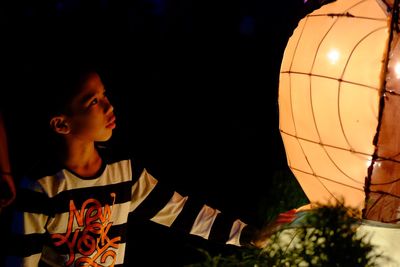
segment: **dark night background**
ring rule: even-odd
[[[122,1],[93,0],[47,1],[2,1],[0,14],[3,76],[2,101],[5,106],[13,165],[17,173],[40,154],[40,131],[36,125],[34,96],[45,97],[45,92],[29,78],[41,66],[58,57],[86,56],[103,63],[105,72],[104,81],[110,93],[117,117],[117,127],[111,143],[128,147],[143,160],[158,179],[168,181],[178,192],[202,199],[208,204],[251,223],[259,224],[268,216],[259,214],[267,205],[287,201],[286,207],[293,208],[289,198],[272,186],[278,182],[271,180],[283,173],[293,179],[288,170],[285,155],[278,128],[278,106],[277,101],[279,69],[286,42],[300,19],[314,7],[311,3],[304,4],[302,0],[274,1],[251,0],[245,1],[144,0]],[[178,266],[198,260],[200,256],[195,248],[202,247],[217,253],[229,253],[231,248],[208,243],[197,238],[174,233],[151,223],[135,222],[131,232],[132,241],[128,245],[127,262],[131,264],[141,262],[143,266]]]

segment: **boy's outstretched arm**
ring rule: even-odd
[[[248,225],[243,229],[241,234],[240,241],[241,245],[246,246],[259,248],[263,248],[266,246],[269,239],[274,233],[280,230],[283,226],[292,222],[296,217],[296,208],[288,211],[280,213],[276,218],[264,226],[260,230],[252,226]]]

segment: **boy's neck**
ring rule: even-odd
[[[65,151],[65,153],[61,156],[62,162],[66,168],[72,171],[82,177],[93,177],[98,173],[101,168],[102,164],[102,160],[96,148],[94,143],[86,144],[79,144],[76,143],[72,144],[67,144]]]

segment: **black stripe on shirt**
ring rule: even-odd
[[[133,183],[134,182],[138,181],[144,169],[144,168],[141,161],[139,160],[134,160],[136,161],[131,160],[132,179]]]
[[[127,224],[123,224],[119,225],[111,226],[108,232],[103,232],[106,243],[118,237],[122,238],[118,241],[113,241],[113,243],[118,244],[126,243],[126,238]],[[72,239],[71,235],[68,240],[69,244],[65,243],[64,242],[61,246],[57,246],[51,245],[51,247],[53,247],[61,254],[68,254],[70,248],[67,246],[71,245]],[[83,234],[91,236],[96,242],[101,238],[100,234],[96,233],[90,233],[86,231],[80,231],[77,235],[76,237],[74,234],[74,238],[78,241],[82,239]],[[52,242],[56,242],[60,241],[59,235],[57,238],[53,236]],[[57,233],[60,235],[66,237],[68,233]],[[100,248],[102,247],[101,243],[97,243]],[[84,241],[81,245],[83,248],[85,245]]]
[[[42,260],[40,260],[38,267],[52,267],[52,266],[46,263]],[[117,267],[124,267],[124,266],[123,262],[122,264],[115,264],[112,266]]]
[[[175,191],[161,185],[159,181],[144,201],[134,210],[132,215],[139,218],[144,219],[150,219],[156,215],[169,201],[172,197]]]
[[[211,240],[222,243],[226,243],[228,241],[230,232],[232,227],[235,220],[235,219],[232,218],[227,216],[222,213],[219,213],[216,218],[212,226],[209,237],[209,240]]]
[[[18,197],[16,199],[16,206],[17,210],[34,213],[40,213],[48,215],[52,215],[52,210],[50,206],[49,205],[49,199],[46,194],[41,193],[25,189],[21,189],[18,193]]]
[[[204,204],[194,199],[189,197],[187,200],[183,209],[175,220],[171,226],[175,228],[180,229],[188,233],[189,233],[199,213],[204,205]]]
[[[20,235],[16,234],[12,236],[13,238],[13,244],[3,244],[8,247],[8,252],[7,250],[8,255],[22,257],[27,257],[34,254],[40,253],[42,250],[43,245],[48,241],[47,236],[46,234],[38,234]]]
[[[101,200],[104,202],[100,204],[103,206],[107,204],[109,205],[123,203],[131,201],[131,189],[132,181],[115,184],[85,188],[74,189],[62,192],[54,197],[53,200],[55,213],[69,212],[69,208],[70,200],[73,200],[75,205],[77,209],[80,209],[85,201],[89,199]],[[115,198],[110,194],[115,193]]]

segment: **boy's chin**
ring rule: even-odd
[[[103,136],[102,138],[98,138],[100,139],[96,141],[98,142],[106,142],[110,140],[112,136],[112,133],[108,134],[110,135]]]

